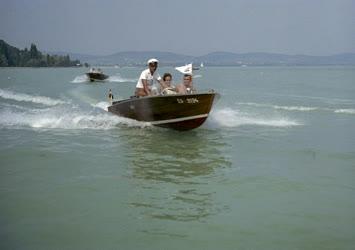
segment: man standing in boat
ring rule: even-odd
[[[141,74],[138,81],[136,86],[135,95],[139,97],[152,95],[157,94],[154,91],[155,81],[159,83],[162,80],[160,76],[156,71],[158,66],[158,60],[154,58],[148,60],[147,65],[148,63],[148,69],[145,69]]]

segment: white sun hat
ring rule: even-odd
[[[159,61],[157,60],[158,59],[152,58],[148,60],[147,62],[148,66],[150,63],[159,63]]]

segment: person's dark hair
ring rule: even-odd
[[[168,77],[172,78],[172,75],[170,73],[166,73],[163,75],[163,79],[165,82],[166,77]]]

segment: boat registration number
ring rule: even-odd
[[[177,102],[180,104],[186,103],[190,104],[199,103],[199,100],[196,98],[187,98],[185,99],[177,98]]]

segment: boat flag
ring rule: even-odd
[[[175,69],[184,74],[192,75],[192,69],[193,71],[192,63],[188,64],[184,66],[176,67]]]

